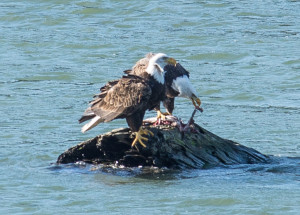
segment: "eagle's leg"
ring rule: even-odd
[[[156,125],[169,124],[168,119],[167,121],[166,116],[171,116],[172,114],[168,112],[163,113],[159,110],[157,110],[157,121],[153,124]]]
[[[166,116],[171,115],[173,115],[171,113],[167,112],[163,113],[159,110],[157,110],[157,119],[166,120]]]
[[[146,147],[145,143],[142,141],[148,141],[148,138],[142,136],[143,134],[147,135],[151,134],[149,135],[154,136],[154,134],[149,130],[140,128],[138,132],[133,132],[135,133],[135,137],[134,141],[133,141],[131,146],[134,147],[138,141],[143,147]]]

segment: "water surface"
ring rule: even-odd
[[[298,214],[300,210],[300,132],[300,21],[299,16],[300,2],[291,0],[241,1],[214,0],[208,1],[138,1],[56,0],[48,1],[36,0],[18,1],[2,0],[0,4],[0,145],[0,190],[1,214],[56,214],[60,213],[99,214]],[[191,74],[191,79],[203,102],[204,113],[196,115],[196,122],[215,134],[238,142],[266,154],[275,156],[273,163],[262,165],[246,165],[212,169],[177,172],[167,170],[155,171],[137,169],[120,171],[104,170],[99,167],[76,165],[57,166],[53,165],[59,155],[68,148],[86,139],[115,128],[127,126],[123,119],[99,126],[86,134],[81,134],[77,121],[92,96],[107,81],[120,77],[123,70],[129,68],[149,51],[166,53],[179,61]],[[177,99],[175,114],[187,120],[192,111],[192,104],[185,99]],[[146,116],[155,115],[153,111]]]

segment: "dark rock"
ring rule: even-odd
[[[239,144],[235,142],[221,138],[196,124],[194,126],[194,132],[186,133],[182,139],[178,128],[167,125],[152,127],[154,126],[145,126],[154,133],[154,136],[149,136],[149,140],[146,144],[146,149],[137,143],[138,150],[130,147],[133,140],[133,136],[128,128],[117,129],[107,133],[85,141],[69,149],[58,157],[57,164],[73,163],[80,161],[84,161],[88,163],[114,165],[121,165],[129,167],[144,166],[149,166],[175,168],[203,168],[228,165],[241,164],[266,163],[269,159],[268,156],[264,155],[253,149]]]

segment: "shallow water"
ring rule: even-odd
[[[14,1],[2,0],[0,4],[0,111],[1,115],[0,124],[0,190],[1,214],[56,214],[60,213],[97,214],[192,214],[298,214],[300,210],[300,69],[300,2],[291,0],[239,1],[114,1],[55,0],[51,1],[32,0],[24,1]],[[63,151],[79,142],[112,129],[126,126],[124,119],[99,126],[86,134],[81,134],[77,121],[92,96],[106,81],[120,77],[122,71],[129,68],[149,51],[166,53],[179,61],[190,73],[192,81],[203,102],[204,113],[196,115],[196,122],[210,131],[224,138],[231,139],[266,154],[275,156],[272,164],[256,165],[241,165],[223,168],[177,172],[166,170],[143,170],[139,169],[125,170],[103,169],[99,167],[76,165],[57,166],[53,164]],[[192,105],[185,99],[176,99],[175,115],[187,120],[192,111]]]

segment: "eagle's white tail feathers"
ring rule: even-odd
[[[91,119],[91,121],[84,125],[81,129],[82,133],[83,133],[91,129],[99,124],[99,123],[104,122],[104,118],[103,120],[100,116],[95,116],[95,117]]]

